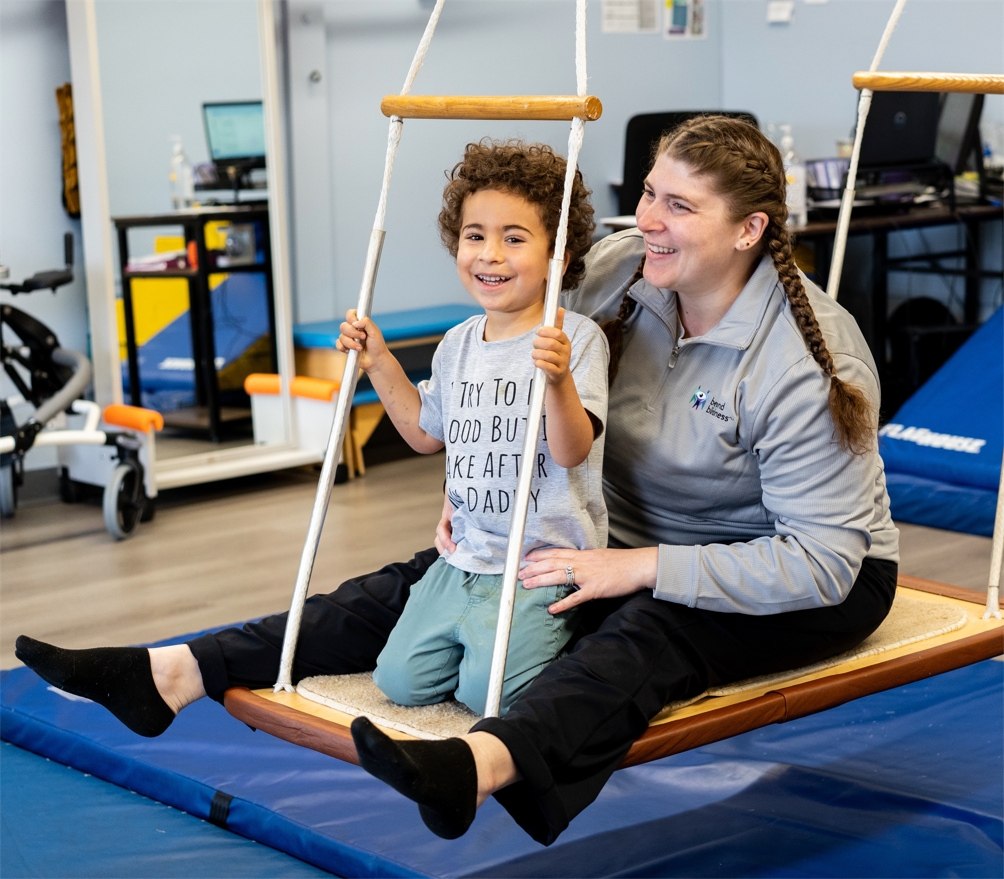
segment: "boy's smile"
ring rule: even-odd
[[[540,217],[538,208],[520,196],[497,190],[480,190],[465,198],[457,258],[458,273],[465,288],[487,314],[485,337],[488,341],[515,337],[541,324],[543,305],[551,247],[550,236]]]

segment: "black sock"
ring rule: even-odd
[[[64,691],[90,699],[108,709],[124,724],[139,735],[150,737],[161,735],[173,721],[175,714],[160,695],[153,680],[148,649],[140,648],[100,648],[77,650],[62,649],[21,635],[16,642],[15,656],[48,683]]]
[[[395,740],[386,735],[365,717],[358,717],[352,722],[351,732],[363,768],[418,804],[422,820],[432,832],[445,839],[454,839],[465,833],[475,817],[477,794],[477,771],[471,748],[460,738],[451,738],[443,741]]]

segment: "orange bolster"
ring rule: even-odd
[[[245,378],[244,387],[245,392],[250,395],[276,395],[280,394],[280,377],[276,374],[266,374],[252,373]]]
[[[146,433],[152,428],[159,431],[164,428],[164,419],[160,412],[149,409],[129,405],[113,404],[106,407],[103,414],[103,419],[107,424],[132,429]]]
[[[339,388],[339,383],[335,381],[306,377],[295,377],[291,385],[291,394],[296,397],[315,399],[327,402],[331,400]]]
[[[293,379],[290,390],[293,396],[315,399],[325,401],[330,401],[339,388],[339,383],[335,381],[300,376]],[[249,395],[280,395],[280,377],[276,374],[251,374],[245,379],[244,388]]]

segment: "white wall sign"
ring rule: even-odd
[[[766,21],[770,24],[787,24],[792,21],[795,5],[794,0],[770,0],[767,5],[767,12]]]

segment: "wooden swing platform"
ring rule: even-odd
[[[621,768],[655,760],[772,724],[796,719],[866,696],[1004,654],[1004,620],[983,619],[983,596],[970,590],[903,575],[899,579],[899,594],[930,603],[953,606],[965,611],[965,623],[953,631],[820,670],[809,670],[778,685],[769,680],[728,695],[706,696],[695,703],[659,714],[631,748]],[[291,693],[233,688],[224,694],[227,712],[253,728],[347,762],[359,764],[349,729],[353,716]],[[394,729],[384,728],[394,738],[413,738]]]

